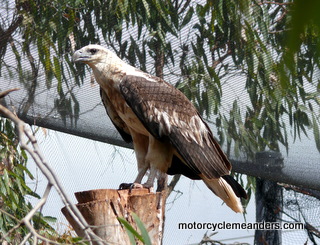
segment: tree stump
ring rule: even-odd
[[[111,244],[130,244],[129,238],[125,228],[117,219],[119,217],[126,219],[138,232],[137,227],[131,215],[134,211],[145,225],[150,237],[152,244],[162,244],[162,237],[164,225],[165,203],[165,191],[161,192],[153,193],[146,189],[141,189],[125,190],[103,189],[98,189],[74,193],[78,201],[77,207],[80,211],[90,226],[93,226],[92,229],[99,237]],[[69,214],[68,210],[64,207],[62,212],[74,229],[79,237],[83,237],[84,233],[83,232]]]

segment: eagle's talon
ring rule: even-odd
[[[120,183],[119,190],[122,190],[129,189],[130,193],[132,189],[139,189],[144,188],[144,186],[138,183],[122,183],[121,185]]]
[[[132,185],[135,183],[121,183],[119,186],[119,190],[132,189]]]

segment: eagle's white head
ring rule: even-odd
[[[100,45],[87,45],[78,50],[74,53],[72,58],[74,62],[80,62],[85,63],[89,65],[93,68],[93,66],[97,66],[98,64],[102,64],[107,65],[113,63],[117,63],[121,62],[121,60],[116,54]]]
[[[104,47],[100,45],[87,45],[76,51],[75,52],[72,57],[74,62],[81,62],[89,65],[92,69],[96,79],[100,85],[111,79],[115,81],[120,82],[124,75],[130,75],[141,76],[150,81],[156,81],[155,79],[151,78],[151,76],[143,72],[128,64],[124,61],[119,58],[115,53]]]
[[[127,70],[131,70],[130,66],[125,62],[120,59],[115,53],[104,47],[100,45],[87,45],[78,50],[74,53],[72,58],[74,62],[81,62],[89,65],[92,69],[95,76],[97,82],[102,86],[108,82],[112,80],[118,84]]]

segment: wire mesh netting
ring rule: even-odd
[[[320,212],[320,208],[319,192],[306,189],[292,188],[293,189],[286,187],[283,191],[283,201],[282,216],[281,218],[283,222],[292,222],[294,226],[296,222],[304,224],[305,230],[296,230],[298,231],[287,230],[282,232],[282,238],[284,242],[298,241],[304,244],[319,244],[320,240],[320,231],[319,233],[320,223],[319,218]]]

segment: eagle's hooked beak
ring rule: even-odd
[[[90,57],[90,55],[89,55],[84,51],[82,49],[75,51],[75,52],[72,57],[73,62],[84,62],[89,61]]]

